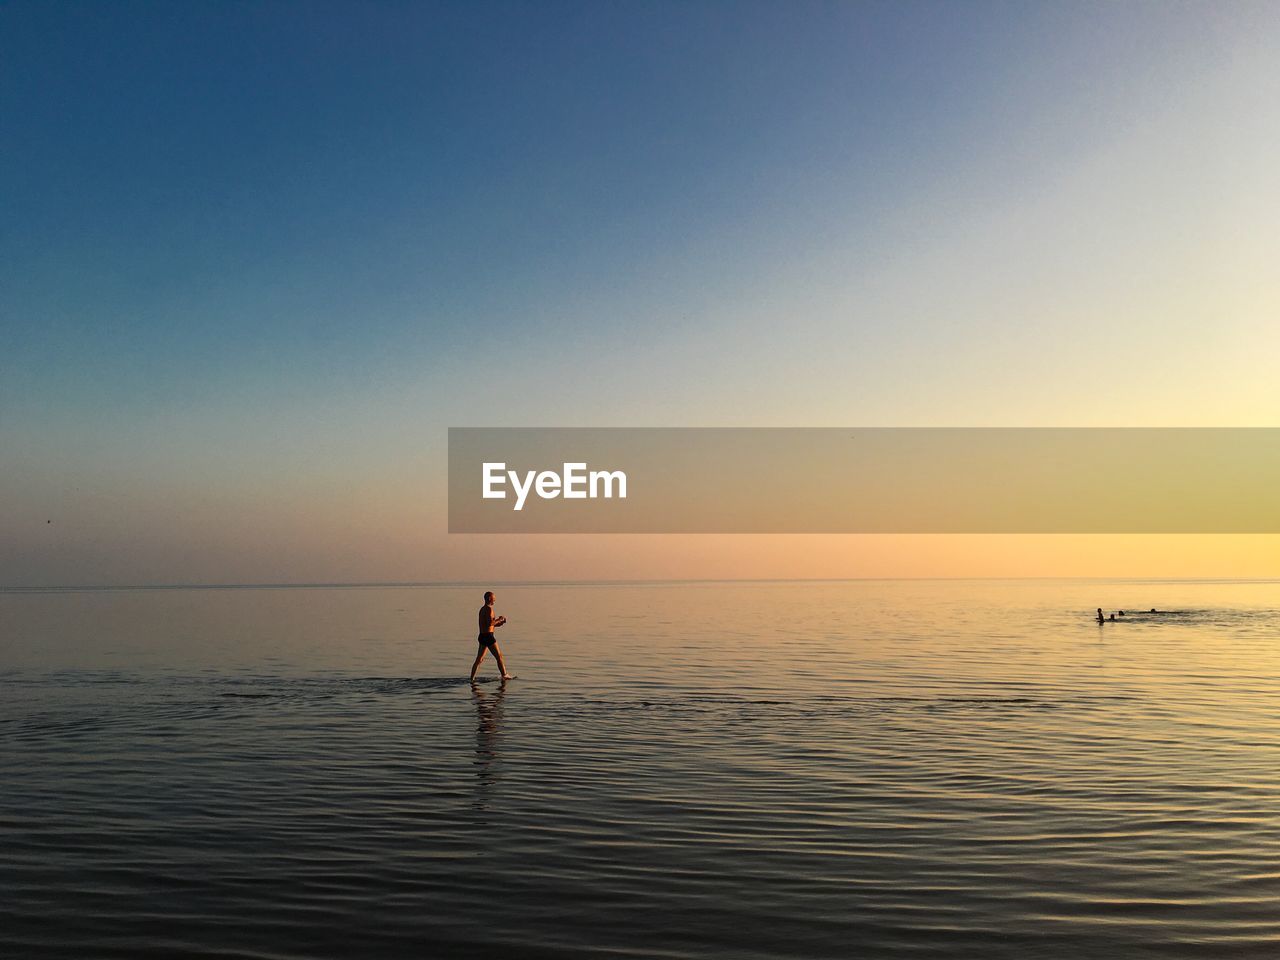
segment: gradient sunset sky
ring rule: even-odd
[[[1275,3],[17,3],[0,5],[0,586],[663,577],[984,576],[1280,576],[1280,537],[447,536],[445,443],[448,426],[1278,426],[1280,415],[1280,6]]]

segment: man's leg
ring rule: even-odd
[[[493,646],[494,654],[500,671],[500,675],[503,679],[507,679],[511,676],[507,672],[504,661],[499,648],[496,642]]]
[[[470,678],[473,682],[477,672],[484,658],[486,651],[486,646],[483,644],[479,644],[479,649],[470,673]]]

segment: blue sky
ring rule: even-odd
[[[407,515],[418,539],[379,560],[380,526],[359,549],[377,575],[442,576],[454,568],[440,530],[444,428],[452,424],[1272,424],[1280,410],[1263,361],[1273,347],[1276,131],[1278,15],[1268,4],[771,3],[405,4],[7,4],[0,9],[1,198],[0,435],[7,449],[5,531],[23,553],[0,558],[0,583],[34,563],[46,580],[135,580],[176,568],[161,526],[194,541],[219,528],[244,526],[212,566],[182,554],[189,579],[252,579],[262,555],[251,534],[263,514],[295,503],[270,569],[285,579],[329,578],[325,560],[351,531],[315,532],[317,511]],[[100,553],[44,542],[27,520],[47,512],[75,518]],[[110,500],[114,523],[84,493],[85,484]]]

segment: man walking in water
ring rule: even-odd
[[[507,622],[505,616],[494,617],[493,606],[496,598],[494,592],[485,592],[484,597],[484,604],[478,612],[478,652],[470,672],[470,680],[474,682],[478,670],[488,649],[492,649],[503,681],[514,678],[507,673],[502,655],[498,647],[494,631]]]

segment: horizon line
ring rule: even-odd
[[[698,578],[559,579],[396,581],[200,583],[86,584],[29,586],[0,586],[0,593],[72,592],[168,590],[301,589],[419,588],[451,588],[493,586],[511,587],[532,586],[610,586],[676,584],[728,584],[897,582],[1090,581],[1152,583],[1229,583],[1251,584],[1280,583],[1279,577],[1169,577],[1114,576],[1108,577],[1068,576],[957,576],[901,577],[770,577],[748,578],[716,577]]]

